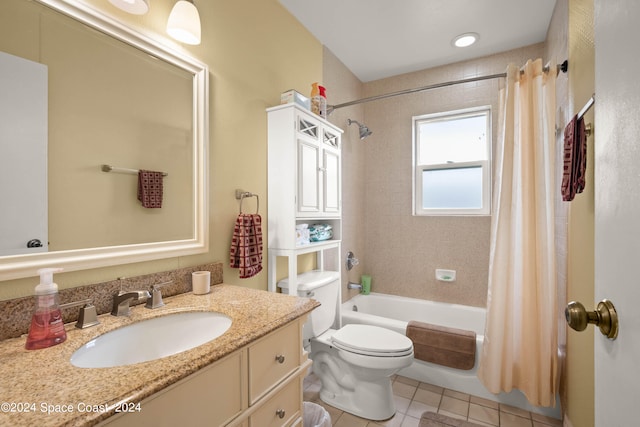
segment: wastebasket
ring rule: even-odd
[[[328,412],[321,406],[317,404],[310,402],[303,402],[303,427],[332,427],[331,418]]]

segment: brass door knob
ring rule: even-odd
[[[618,334],[618,317],[614,305],[608,300],[605,299],[598,303],[596,310],[589,312],[585,308],[580,302],[573,301],[568,304],[565,310],[566,321],[571,328],[577,331],[583,331],[589,324],[593,324],[599,327],[601,333],[611,339],[615,339]]]

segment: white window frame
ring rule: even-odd
[[[491,124],[491,106],[482,106],[473,108],[416,116],[412,116],[412,131],[413,159],[412,163],[414,171],[413,176],[413,215],[418,216],[445,216],[470,215],[485,216],[491,214],[491,149],[492,145]],[[486,116],[486,151],[486,160],[424,165],[418,164],[419,154],[419,125],[424,122],[463,118],[479,115],[479,113]],[[468,168],[469,167],[482,167],[482,208],[471,209],[467,208],[450,208],[444,209],[434,208],[424,209],[422,202],[422,175],[424,171],[433,170]]]

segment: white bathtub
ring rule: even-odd
[[[472,331],[476,332],[476,364],[472,370],[460,370],[418,360],[414,360],[412,365],[402,370],[399,374],[417,380],[513,406],[559,419],[562,417],[559,403],[553,408],[533,407],[519,390],[515,390],[509,393],[492,394],[485,388],[476,375],[479,356],[481,351],[485,322],[486,310],[482,308],[374,293],[367,295],[360,294],[342,304],[342,324],[368,324],[384,327],[405,334],[407,323],[412,320]]]

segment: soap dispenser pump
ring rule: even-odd
[[[44,268],[37,271],[40,276],[40,283],[35,287],[36,306],[33,315],[25,347],[26,349],[30,350],[47,348],[66,341],[66,334],[59,305],[58,286],[53,281],[53,273],[62,271],[62,268]]]

